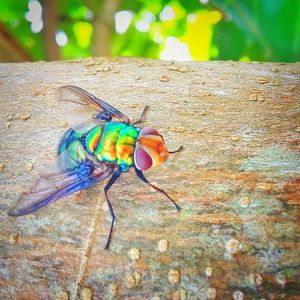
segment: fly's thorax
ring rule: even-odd
[[[166,161],[169,155],[165,144],[162,136],[158,132],[158,131],[150,127],[146,127],[141,130],[138,137],[134,154],[134,158],[135,166],[140,170],[146,170],[152,167],[158,166],[165,161]]]
[[[139,129],[135,128],[134,126],[128,125],[125,127],[120,131],[119,138],[117,139],[116,146],[117,161],[118,165],[120,165],[122,170],[124,171],[133,166],[134,160],[134,152],[137,138],[139,133]]]

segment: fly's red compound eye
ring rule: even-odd
[[[150,168],[151,168],[152,164],[153,164],[152,159],[149,154],[142,149],[143,148],[137,147],[134,155],[134,159],[136,167],[140,170],[146,170]]]
[[[158,131],[155,129],[151,127],[146,127],[142,129],[140,133],[140,138],[141,136],[150,135],[159,135]]]

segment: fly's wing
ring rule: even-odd
[[[31,213],[55,201],[79,190],[87,188],[93,185],[100,180],[104,179],[113,173],[114,167],[113,165],[97,162],[93,162],[85,157],[81,157],[81,159],[76,158],[76,162],[72,157],[70,152],[69,154],[69,148],[59,155],[55,164],[47,168],[46,173],[41,175],[29,193],[22,193],[16,205],[9,211],[9,215],[15,217]],[[78,142],[78,147],[83,147],[79,144]],[[83,149],[78,149],[79,151]]]
[[[97,122],[105,120],[114,120],[119,122],[130,123],[129,118],[121,112],[110,105],[81,88],[76,86],[70,85],[60,87],[57,91],[56,96],[60,104],[62,110],[65,116],[67,122],[71,125],[74,130],[78,130],[76,125],[81,123],[82,124],[88,123],[96,125]]]

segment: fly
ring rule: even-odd
[[[58,155],[55,165],[47,169],[46,173],[41,175],[29,193],[22,193],[16,205],[9,211],[9,215],[15,217],[31,213],[57,200],[80,190],[89,188],[105,178],[111,177],[104,188],[104,195],[107,202],[111,218],[111,224],[105,248],[109,248],[116,218],[112,205],[108,196],[108,191],[120,176],[122,174],[133,168],[140,179],[168,198],[179,212],[180,208],[175,202],[165,191],[149,182],[144,176],[143,171],[159,165],[167,160],[170,153],[180,152],[182,147],[172,152],[167,151],[163,138],[156,129],[149,127],[141,129],[135,126],[143,122],[143,117],[148,107],[146,106],[138,120],[132,123],[127,116],[107,103],[77,86],[67,85],[59,88],[57,92],[57,98],[68,122],[72,127],[63,136],[59,144]]]

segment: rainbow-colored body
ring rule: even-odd
[[[136,143],[140,129],[124,123],[112,121],[97,125],[91,129],[84,132],[76,132],[71,129],[66,132],[59,146],[59,154],[63,153],[67,149],[72,150],[68,152],[70,158],[74,161],[82,161],[86,160],[86,153],[87,153],[93,156],[100,162],[104,162],[118,165],[124,173],[126,171],[134,165],[134,152]],[[84,151],[79,151],[78,142],[81,144]]]

